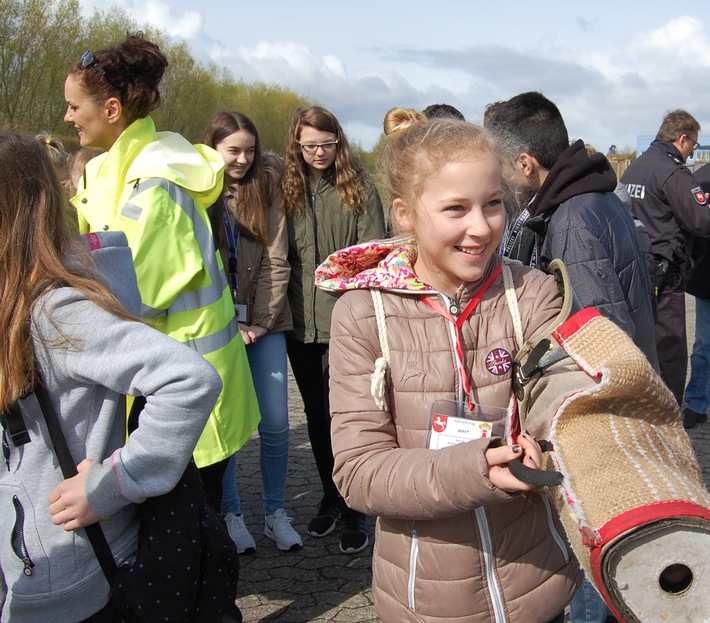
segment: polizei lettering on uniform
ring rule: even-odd
[[[631,183],[626,185],[629,194],[631,198],[640,199],[645,199],[645,186],[641,184],[635,184]]]

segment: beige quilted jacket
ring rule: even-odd
[[[452,324],[422,302],[420,292],[383,292],[391,371],[386,393],[387,409],[380,411],[370,393],[371,376],[381,351],[372,298],[367,288],[343,293],[334,308],[330,346],[330,378],[333,450],[335,455],[335,481],[350,507],[378,517],[373,558],[373,593],[377,615],[386,623],[452,621],[459,623],[547,623],[569,603],[582,576],[579,565],[569,549],[556,513],[547,498],[536,493],[510,495],[494,487],[488,479],[484,452],[492,441],[485,438],[437,450],[426,449],[432,403],[439,399],[456,399],[460,386],[452,345]],[[467,369],[476,403],[508,408],[511,397],[511,371],[491,364],[491,352],[514,354],[517,350],[510,311],[506,302],[502,278],[498,276],[461,329]],[[556,316],[562,304],[554,279],[536,270],[515,265],[512,269],[526,340]],[[459,308],[464,308],[476,293],[477,284],[464,284],[456,295]],[[441,302],[441,295],[429,294]]]

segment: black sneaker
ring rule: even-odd
[[[687,407],[683,412],[683,427],[686,429],[692,429],[698,424],[706,422],[708,418],[707,413],[700,413],[693,410]]]
[[[347,509],[343,515],[344,527],[342,532],[339,546],[342,553],[349,554],[355,554],[367,548],[369,541],[367,533],[366,521],[366,517],[361,513]]]
[[[307,531],[309,535],[319,538],[324,537],[332,532],[335,528],[337,522],[341,517],[343,505],[342,498],[331,498],[323,497],[319,505],[318,513],[309,523],[307,527]]]

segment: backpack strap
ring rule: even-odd
[[[31,438],[23,417],[20,407],[20,401],[16,400],[8,405],[5,412],[0,413],[0,424],[8,440],[16,448],[30,442]]]
[[[529,340],[525,341],[514,358],[513,367],[513,387],[517,397],[522,422],[527,412],[527,403],[532,386],[531,381],[540,377],[548,367],[568,356],[566,352],[556,342],[551,339],[552,332],[570,317],[572,313],[578,311],[582,307],[573,290],[566,267],[560,259],[550,261],[549,268],[550,273],[554,275],[563,298],[563,303],[558,315]]]
[[[560,347],[553,349],[548,335],[570,316],[573,309],[577,310],[581,308],[570,282],[566,267],[561,260],[556,259],[549,263],[550,272],[556,277],[563,299],[563,305],[558,315],[529,340],[525,340],[522,325],[522,320],[510,265],[519,263],[505,258],[501,267],[506,299],[512,318],[518,352],[514,362],[514,388],[517,394],[535,372],[541,372],[547,367],[567,356]],[[380,410],[387,410],[386,391],[390,370],[390,352],[387,338],[386,317],[381,290],[371,287],[370,291],[373,301],[379,340],[382,354],[375,362],[375,369],[371,376],[371,395]]]
[[[50,398],[41,378],[39,378],[35,386],[34,390],[45,420],[53,447],[63,475],[66,480],[78,474],[77,469],[57,415]],[[109,585],[112,586],[116,575],[117,567],[101,525],[99,522],[83,527]]]
[[[390,370],[390,354],[387,336],[386,322],[386,318],[381,290],[373,288],[370,291],[373,301],[378,333],[382,355],[375,362],[375,369],[371,376],[371,394],[376,404],[380,410],[387,410],[386,393]]]
[[[502,273],[505,290],[505,294],[512,319],[517,349],[520,350],[525,342],[522,326],[522,321],[518,303],[517,295],[515,291],[512,273],[509,262],[504,259],[502,266]]]

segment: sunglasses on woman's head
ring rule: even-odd
[[[112,87],[118,91],[122,102],[123,100],[123,93],[121,88],[116,85],[114,81],[110,79],[103,68],[98,63],[92,50],[88,48],[82,55],[80,63],[82,69],[86,69],[90,67],[94,67],[101,73],[104,78]]]

